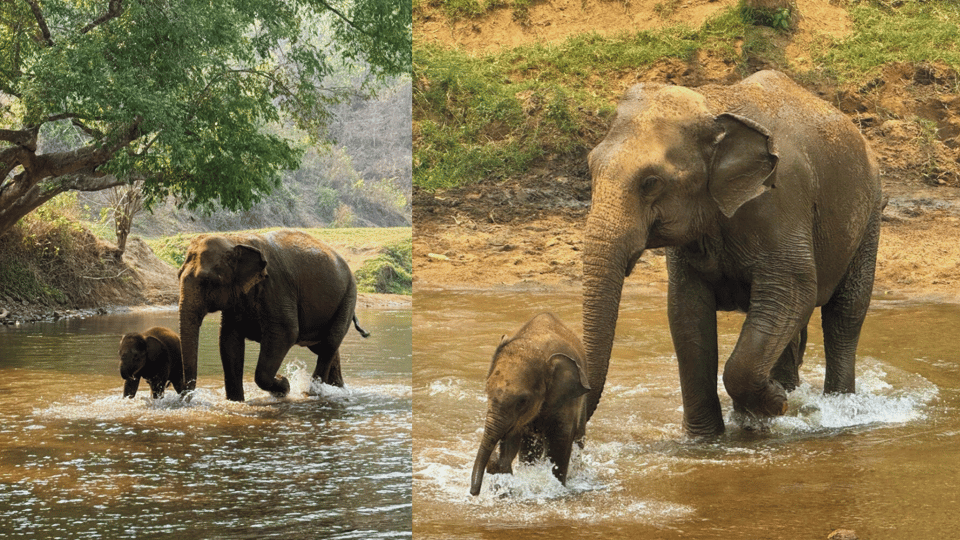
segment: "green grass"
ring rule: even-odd
[[[408,237],[385,246],[377,256],[365,262],[363,266],[355,272],[359,292],[370,293],[383,293],[412,295],[412,239]]]
[[[581,155],[602,137],[622,89],[620,80],[667,57],[691,62],[697,50],[709,50],[720,56],[738,57],[737,40],[753,31],[736,12],[730,9],[696,30],[677,25],[654,32],[647,31],[606,37],[593,33],[580,35],[556,44],[537,43],[482,56],[426,45],[414,45],[414,184],[421,188],[432,190],[520,175],[539,161]]]
[[[431,45],[414,44],[414,184],[421,189],[432,190],[518,177],[539,164],[571,156],[579,158],[604,136],[624,83],[662,59],[693,63],[699,52],[735,63],[746,77],[757,59],[776,66],[801,81],[862,82],[875,78],[880,67],[891,62],[941,62],[960,71],[960,3],[956,0],[906,0],[888,5],[878,1],[865,0],[849,8],[855,33],[840,40],[822,36],[811,55],[818,67],[806,73],[792,73],[776,36],[787,28],[776,12],[765,14],[739,4],[720,11],[697,29],[681,26],[610,36],[587,33],[553,44],[539,43],[477,56]],[[461,0],[435,0],[430,4],[461,12]]]
[[[0,290],[4,295],[16,298],[26,299],[31,302],[39,302],[45,304],[64,304],[67,300],[66,295],[60,290],[49,285],[39,279],[38,272],[19,260],[7,260],[0,264],[0,283],[4,284]]]
[[[864,82],[877,74],[883,65],[896,62],[940,62],[960,71],[960,3],[953,0],[929,1],[907,0],[894,7],[887,7],[882,3],[864,2],[849,11],[854,24],[854,33],[849,37],[823,44],[814,58],[842,82]]]

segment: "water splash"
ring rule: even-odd
[[[428,394],[430,397],[439,395],[448,396],[460,401],[467,399],[475,398],[481,401],[485,401],[486,396],[482,394],[482,390],[479,395],[475,389],[467,390],[465,386],[469,386],[463,380],[451,377],[446,377],[432,381],[428,387]]]
[[[312,374],[302,361],[296,360],[284,366],[283,375],[287,377],[291,387],[287,396],[278,397],[262,390],[249,380],[244,382],[245,402],[235,402],[227,400],[222,386],[203,385],[181,396],[169,387],[161,398],[153,399],[148,388],[142,389],[133,399],[122,397],[120,388],[109,394],[79,394],[34,410],[32,415],[38,419],[120,421],[173,420],[179,417],[198,419],[205,417],[239,417],[258,418],[271,415],[266,409],[273,405],[320,401],[334,405],[347,405],[360,401],[373,403],[410,399],[412,395],[412,387],[403,383],[392,384],[381,381],[358,381],[358,385],[351,385],[341,388],[313,381]]]
[[[810,433],[868,425],[891,426],[926,419],[929,405],[939,396],[937,386],[918,375],[908,373],[884,364],[876,359],[868,357],[862,360],[857,379],[857,393],[851,394],[823,395],[822,382],[826,372],[821,363],[814,367],[799,387],[788,396],[788,411],[786,415],[761,421],[731,413],[727,420],[749,429],[758,429],[779,435]]]

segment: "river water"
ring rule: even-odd
[[[275,399],[252,383],[258,345],[246,343],[245,404],[225,401],[217,341],[219,315],[208,315],[202,328],[197,391],[182,401],[170,387],[160,400],[153,400],[144,380],[135,399],[123,399],[117,352],[121,335],[156,325],[178,328],[176,310],[157,310],[0,328],[0,537],[101,538],[409,538],[411,534],[411,309],[357,309],[361,325],[373,335],[365,340],[351,329],[341,349],[344,390],[320,384],[310,387],[315,358],[306,348],[293,347],[280,371],[290,379],[292,390],[286,399]]]
[[[960,314],[958,305],[916,303],[884,297],[875,299],[861,336],[857,372],[858,394],[829,398],[821,395],[824,374],[822,337],[817,314],[811,323],[801,387],[790,395],[788,413],[760,431],[739,428],[729,417],[731,403],[719,382],[721,399],[727,415],[727,433],[715,443],[692,442],[683,436],[678,378],[663,295],[626,288],[607,385],[596,416],[589,422],[584,450],[575,450],[566,488],[552,477],[549,462],[515,467],[516,476],[486,475],[479,497],[469,496],[470,473],[482,432],[486,403],[484,381],[492,354],[502,335],[512,333],[539,311],[553,311],[581,334],[579,293],[416,291],[414,317],[414,533],[416,538],[669,538],[824,539],[834,528],[852,529],[868,540],[960,537]],[[720,314],[721,365],[735,345],[743,315]]]

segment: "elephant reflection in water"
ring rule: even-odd
[[[254,381],[260,388],[278,396],[285,396],[290,390],[288,379],[276,375],[285,356],[293,345],[305,346],[318,356],[313,379],[330,385],[343,386],[339,348],[352,323],[364,338],[370,335],[360,328],[354,312],[357,298],[355,277],[344,259],[325,243],[303,232],[291,230],[279,230],[265,234],[202,235],[192,240],[179,272],[180,290],[179,312],[185,382],[188,389],[194,388],[196,383],[200,325],[207,313],[222,311],[219,343],[227,400],[244,401],[244,391],[242,383],[245,339],[261,343]]]
[[[503,339],[494,354],[486,384],[488,407],[484,432],[473,469],[470,492],[474,496],[479,494],[485,469],[489,473],[512,473],[512,461],[520,454],[521,460],[531,461],[537,458],[543,446],[552,463],[554,475],[565,485],[573,443],[584,436],[586,420],[586,394],[589,388],[585,363],[585,353],[579,339],[553,314],[546,313],[536,316],[511,337]],[[499,443],[499,455],[492,454]]]
[[[826,365],[824,393],[855,392],[855,356],[861,328],[870,302],[879,237],[882,200],[877,163],[863,138],[848,117],[778,73],[764,70],[732,86],[706,86],[694,89],[656,84],[637,84],[621,101],[608,136],[589,153],[593,200],[585,231],[583,303],[584,340],[590,375],[589,415],[599,403],[612,350],[623,284],[645,249],[666,247],[669,282],[667,304],[669,323],[678,361],[685,430],[693,436],[717,435],[725,430],[717,389],[718,356],[716,311],[738,310],[747,313],[738,341],[723,370],[723,382],[737,412],[762,418],[786,413],[786,392],[796,384],[808,322],[815,307],[821,309]]]

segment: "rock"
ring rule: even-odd
[[[837,529],[830,533],[827,538],[829,540],[859,540],[859,538],[853,530],[845,529]]]

